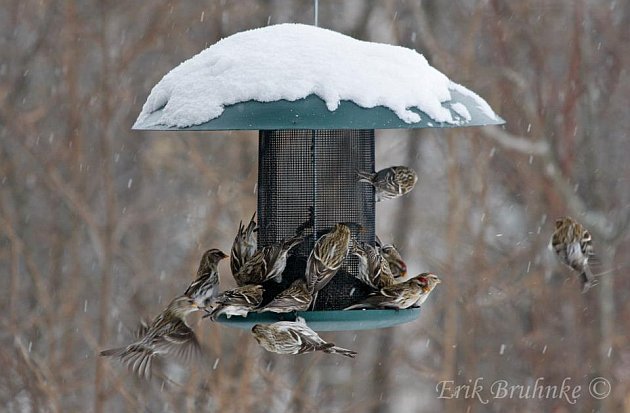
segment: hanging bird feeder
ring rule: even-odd
[[[284,289],[296,278],[304,276],[307,259],[317,238],[339,222],[355,223],[351,229],[356,240],[375,245],[375,195],[373,186],[358,181],[356,171],[375,171],[374,129],[474,126],[504,124],[483,99],[430,66],[422,55],[406,48],[360,41],[329,30],[298,24],[282,24],[239,33],[224,39],[172,70],[153,89],[133,128],[137,130],[259,130],[258,207],[258,248],[269,245],[293,235],[308,222],[313,236],[292,250],[281,284],[267,284],[265,301]],[[419,309],[395,310],[342,310],[368,295],[370,290],[354,277],[358,270],[357,258],[350,254],[341,269],[319,294],[314,311],[298,312],[312,329],[319,331],[354,330],[387,327],[411,321],[419,316]],[[219,317],[217,321],[240,328],[251,328],[253,324],[295,319],[296,314],[251,313],[246,317]]]

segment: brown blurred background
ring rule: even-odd
[[[418,50],[439,70],[483,96],[507,122],[504,128],[377,131],[377,166],[408,164],[420,173],[420,181],[410,196],[378,205],[379,236],[400,246],[413,274],[430,269],[444,278],[416,322],[391,329],[322,335],[361,354],[354,361],[324,354],[284,357],[263,352],[246,333],[190,318],[210,352],[209,364],[171,374],[180,385],[138,381],[120,365],[95,356],[101,348],[127,343],[139,318],[156,315],[172,296],[182,291],[194,275],[200,255],[209,246],[229,250],[239,220],[249,218],[256,207],[257,136],[255,132],[176,133],[136,132],[129,130],[152,86],[173,67],[224,37],[243,30],[284,22],[313,23],[311,0],[167,2],[3,0],[0,15],[0,410],[11,412],[127,411],[131,412],[210,411],[233,412],[630,412],[630,265],[628,225],[630,214],[630,115],[630,2],[585,0],[531,1],[320,1],[319,25],[365,40],[397,44]],[[555,217],[569,213],[591,230],[603,274],[597,287],[583,295],[576,277],[559,265],[546,248]],[[547,386],[569,378],[583,389],[574,406],[561,398],[493,398],[488,389],[494,380],[506,380],[513,385],[531,385],[541,376]],[[483,376],[485,404],[474,398],[440,399],[435,387],[444,379],[463,384]],[[588,394],[587,383],[600,375],[611,382],[611,395],[599,400]],[[227,263],[221,265],[225,287],[233,285]]]

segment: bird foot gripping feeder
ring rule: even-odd
[[[141,130],[259,130],[258,217],[258,248],[270,245],[295,234],[308,223],[313,234],[292,251],[281,284],[266,284],[266,302],[304,273],[307,259],[317,238],[328,231],[338,222],[357,223],[351,227],[354,239],[375,245],[375,196],[373,186],[358,181],[356,171],[375,171],[374,129],[471,126],[503,123],[483,99],[431,67],[423,56],[410,49],[360,41],[329,30],[299,24],[282,24],[235,34],[219,42],[172,70],[153,88],[133,129]],[[314,311],[299,312],[310,327],[319,331],[352,330],[387,327],[416,319],[420,309],[342,311],[348,306],[366,297],[370,290],[354,277],[358,270],[357,258],[349,255],[340,271],[319,294]],[[250,328],[253,324],[295,319],[295,314],[250,313],[247,317],[219,317],[218,321],[237,327]]]

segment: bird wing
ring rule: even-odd
[[[142,319],[139,323],[138,327],[136,329],[135,333],[135,337],[138,341],[139,340],[147,334],[149,330],[150,326],[148,321],[144,319]]]
[[[275,312],[280,312],[279,310],[293,311],[306,310],[310,304],[313,298],[306,286],[298,283],[303,281],[298,280],[292,284],[285,290],[280,293],[266,306],[260,312],[270,311]]]
[[[194,331],[182,320],[177,320],[172,326],[170,330],[160,337],[159,343],[156,343],[156,347],[166,352],[175,356],[181,360],[189,362],[197,358],[201,355],[201,347]]]
[[[236,274],[245,263],[255,254],[257,247],[257,241],[254,233],[257,229],[257,225],[255,221],[255,212],[246,228],[245,228],[241,220],[239,224],[239,228],[231,249],[230,266],[233,274]]]
[[[249,284],[259,284],[263,282],[264,276],[267,272],[268,263],[267,263],[265,255],[268,253],[265,247],[254,254],[240,269],[237,273],[232,273],[238,286],[243,286]]]

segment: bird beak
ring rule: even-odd
[[[230,256],[224,253],[222,253],[221,259],[224,259],[229,257]]]

